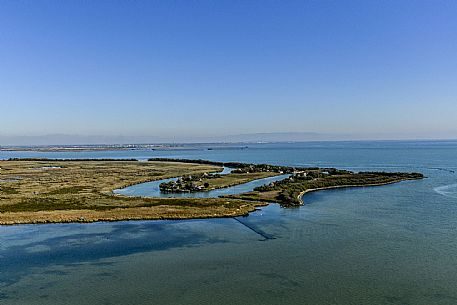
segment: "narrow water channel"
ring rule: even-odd
[[[113,193],[129,196],[151,197],[170,198],[216,198],[225,195],[234,195],[251,191],[256,187],[278,181],[287,178],[289,174],[281,175],[254,180],[246,183],[224,188],[207,191],[184,193],[165,193],[160,191],[160,184],[165,182],[176,181],[178,178],[171,178],[137,184],[121,189],[114,190]],[[226,174],[230,173],[232,169],[225,167],[223,171],[218,174]]]

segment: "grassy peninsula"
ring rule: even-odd
[[[211,198],[205,200],[189,198],[152,198],[130,197],[112,194],[113,190],[140,183],[185,175],[200,175],[220,172],[223,168],[219,165],[177,162],[155,161],[142,162],[135,160],[58,160],[36,159],[13,159],[6,161],[0,161],[0,224],[63,222],[83,222],[140,219],[174,219],[224,217],[243,215],[255,209],[260,203],[233,199]],[[237,174],[224,176],[211,182],[217,188],[259,179],[259,173],[247,173],[243,175]],[[270,176],[271,174],[264,173],[260,176]]]
[[[336,188],[351,187],[378,186],[395,183],[407,180],[415,180],[424,178],[423,174],[419,173],[387,172],[355,172],[333,168],[301,167],[280,166],[265,164],[250,164],[234,162],[216,162],[205,160],[195,160],[156,158],[149,160],[157,161],[180,162],[232,167],[237,168],[232,172],[239,173],[270,172],[280,174],[291,174],[288,178],[262,186],[256,188],[251,192],[235,195],[226,196],[223,198],[235,198],[245,200],[249,200],[267,202],[276,202],[286,207],[291,206],[303,205],[302,196],[309,192]]]
[[[135,160],[59,160],[37,159],[14,159],[0,162],[0,224],[63,222],[83,222],[146,219],[175,219],[241,216],[268,202],[278,202],[285,206],[300,204],[299,195],[305,191],[322,188],[352,186],[378,185],[406,180],[423,178],[421,174],[392,173],[355,173],[333,169],[299,168],[261,164],[249,164],[233,162],[226,163],[201,160],[188,160],[156,159],[143,162]],[[193,182],[203,187],[203,191],[216,188],[222,188],[284,173],[290,174],[291,178],[258,188],[252,192],[231,197],[202,199],[194,198],[153,198],[131,197],[113,194],[113,190],[140,183],[174,177],[195,177]],[[222,171],[224,165],[235,169],[231,173],[226,175],[210,175]]]
[[[413,180],[422,179],[423,175],[419,173],[362,172],[356,173],[346,171],[330,173],[326,171],[324,173],[317,171],[312,172],[295,174],[286,179],[263,186],[255,188],[254,191],[229,197],[239,199],[272,202],[278,203],[284,206],[295,206],[303,204],[302,197],[306,193],[320,190],[349,187],[379,186],[398,182],[406,180]]]

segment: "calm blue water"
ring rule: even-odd
[[[444,142],[356,142],[247,145],[248,149],[226,147],[180,151],[135,151],[84,153],[22,153],[0,152],[0,158],[23,156],[67,158],[72,157],[146,158],[153,157],[198,158],[220,161],[237,161],[282,164],[296,166],[330,166],[357,170],[421,171],[428,179],[379,187],[322,191],[304,196],[306,205],[299,208],[286,209],[271,205],[244,218],[177,221],[147,221],[85,224],[32,225],[0,227],[0,304],[318,304],[457,304],[457,146],[457,142]]]
[[[160,191],[160,184],[169,182],[173,181],[177,181],[178,178],[169,178],[167,179],[163,179],[134,185],[121,189],[117,189],[113,190],[113,193],[118,194],[129,196],[153,197],[172,198],[177,198],[179,197],[184,198],[186,197],[191,198],[198,197],[198,193],[164,193]],[[215,173],[209,173],[214,174],[225,175],[231,173],[234,168],[224,167],[222,171]],[[203,197],[198,198],[208,198],[208,196]]]
[[[164,193],[160,191],[160,184],[165,182],[176,181],[178,178],[172,178],[138,184],[127,187],[123,189],[114,190],[114,193],[130,196],[152,197],[173,198],[216,198],[225,195],[234,195],[251,191],[257,187],[287,178],[290,175],[279,175],[277,176],[259,179],[246,183],[225,188],[211,190],[211,191],[194,192],[188,193]]]

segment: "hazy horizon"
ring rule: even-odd
[[[207,143],[244,143],[267,142],[301,142],[324,141],[435,141],[450,141],[457,140],[457,138],[447,137],[436,138],[431,136],[420,138],[405,134],[397,134],[395,139],[388,135],[378,134],[375,138],[372,134],[371,136],[344,134],[326,134],[307,132],[273,132],[271,133],[259,133],[217,136],[202,136],[198,137],[180,136],[173,137],[151,136],[129,136],[121,135],[115,136],[93,135],[73,135],[57,134],[38,136],[4,136],[0,135],[0,146],[35,146],[58,145],[94,145],[139,144],[169,144],[174,143],[178,144]]]
[[[71,1],[60,3],[53,1],[2,1],[0,5],[0,100],[0,142],[22,140],[26,137],[46,139],[46,135],[67,135],[63,141],[73,141],[75,137],[124,138],[178,139],[190,141],[247,134],[287,132],[309,132],[341,139],[457,139],[457,55],[457,20],[454,13],[457,9],[457,1],[355,1],[197,1],[129,1],[125,2]]]

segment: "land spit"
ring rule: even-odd
[[[218,178],[209,177],[208,174],[220,172],[228,164],[201,160],[151,160],[144,162],[133,160],[91,160],[12,159],[0,162],[0,224],[6,225],[34,223],[50,223],[164,219],[182,219],[243,216],[270,202],[277,202],[284,206],[298,205],[302,203],[300,199],[304,192],[313,190],[340,187],[378,185],[423,178],[422,174],[412,173],[354,173],[344,170],[330,169],[285,167],[261,164],[229,163],[235,168],[234,172]],[[251,192],[219,198],[157,198],[131,197],[113,194],[113,190],[141,183],[175,177],[197,177],[196,184],[215,184],[209,188],[221,188],[244,183],[268,176],[278,175],[289,172],[291,177],[267,186],[257,188]]]

